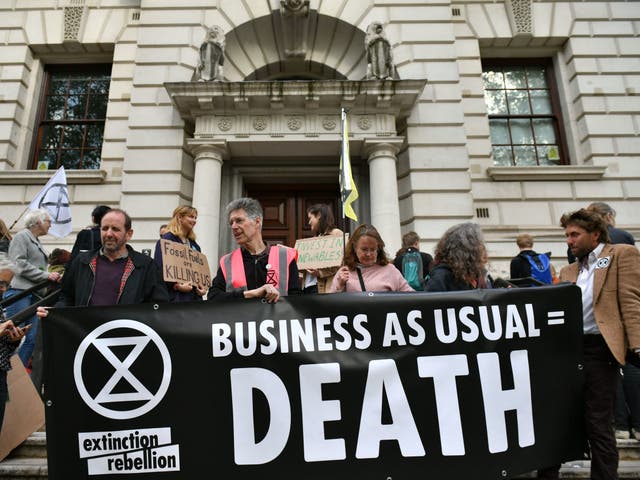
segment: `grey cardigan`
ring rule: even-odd
[[[18,289],[26,289],[47,279],[49,274],[47,270],[48,262],[48,253],[29,229],[23,229],[14,236],[9,246],[8,257],[16,264],[17,268],[11,284],[11,288]]]

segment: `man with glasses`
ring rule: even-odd
[[[234,298],[263,298],[270,303],[276,302],[281,296],[301,293],[301,289],[297,263],[297,250],[281,245],[267,247],[262,238],[263,211],[257,200],[244,197],[233,201],[225,208],[232,234],[239,248],[221,258],[217,274],[208,293],[208,300],[218,300]]]

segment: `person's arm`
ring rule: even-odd
[[[289,266],[288,295],[298,295],[302,294],[302,290],[300,282],[299,273],[297,263],[294,259]]]
[[[40,268],[30,262],[29,259],[28,251],[32,241],[27,235],[16,235],[9,246],[8,256],[16,265],[18,267],[19,275],[32,282],[35,283],[41,282],[49,278],[49,273],[40,269]]]
[[[145,289],[144,302],[169,302],[169,297],[167,289],[164,282],[161,270],[155,262],[151,261],[148,265],[147,271],[144,280],[145,284],[144,287]]]
[[[618,303],[622,320],[629,343],[630,348],[634,350],[640,349],[640,252],[634,247],[629,247],[622,249],[616,249],[618,275],[617,290]]]
[[[217,273],[209,290],[207,296],[207,300],[211,301],[215,301],[226,300],[234,298],[244,298],[244,292],[240,289],[227,292],[226,289],[226,281],[222,272],[222,268],[218,267]]]

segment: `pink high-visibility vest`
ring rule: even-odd
[[[279,291],[282,296],[286,296],[288,292],[288,287],[289,267],[292,261],[297,260],[298,254],[297,250],[281,245],[275,245],[270,247],[268,259],[266,283],[274,285]],[[238,289],[247,290],[247,284],[241,249],[239,248],[229,254],[225,255],[221,258],[219,263],[226,281],[226,291],[232,291]]]

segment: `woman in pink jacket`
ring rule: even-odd
[[[343,266],[339,269],[334,278],[330,289],[330,293],[341,292],[356,292],[367,291],[380,292],[391,291],[410,292],[414,291],[408,284],[402,275],[390,261],[384,249],[385,245],[375,227],[363,223],[351,235],[347,244]]]

